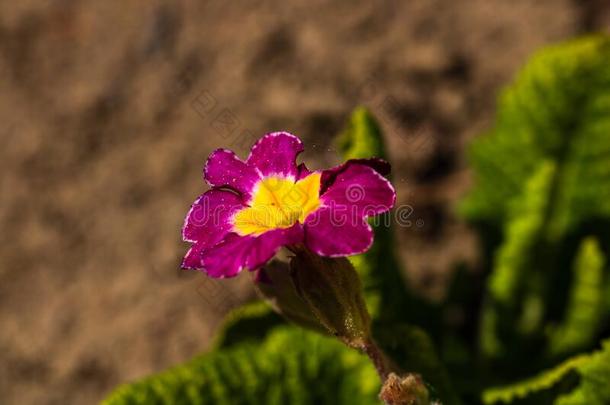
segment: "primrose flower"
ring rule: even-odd
[[[243,162],[230,150],[220,148],[211,154],[204,167],[204,178],[211,188],[196,200],[187,214],[182,232],[183,240],[193,243],[182,263],[183,268],[204,270],[209,276],[218,278],[235,276],[243,269],[256,270],[269,261],[282,246],[302,245],[319,256],[336,257],[353,255],[366,251],[373,243],[373,232],[366,219],[391,209],[395,202],[395,190],[384,176],[390,169],[389,163],[379,159],[352,159],[339,166],[324,171],[311,171],[303,164],[297,165],[296,158],[304,149],[300,138],[285,132],[276,132],[265,135],[255,143],[247,159]]]

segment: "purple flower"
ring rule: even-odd
[[[373,232],[365,218],[390,210],[396,201],[394,187],[382,176],[389,172],[389,163],[379,159],[366,159],[350,160],[337,167],[322,171],[309,171],[304,164],[297,165],[296,158],[304,149],[300,138],[285,132],[265,134],[253,147],[246,161],[242,161],[230,150],[218,149],[210,155],[204,168],[204,178],[212,188],[195,201],[186,217],[182,233],[184,241],[193,243],[182,263],[183,268],[204,270],[209,276],[218,278],[235,276],[243,269],[256,270],[270,260],[281,247],[302,244],[316,254],[330,257],[349,256],[367,251],[373,241]]]

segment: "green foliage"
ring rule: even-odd
[[[511,403],[520,401],[539,393],[557,386],[573,372],[579,376],[579,380],[569,393],[559,396],[553,404],[558,405],[604,405],[610,403],[610,340],[604,342],[603,349],[590,355],[581,355],[570,359],[557,366],[534,377],[505,387],[490,388],[483,393],[483,401],[486,405],[500,402]]]
[[[552,332],[549,348],[550,352],[554,355],[573,352],[589,347],[593,344],[601,326],[605,312],[603,273],[605,259],[597,241],[591,237],[583,241],[574,264],[574,272],[570,296],[567,306],[565,320],[557,329]]]
[[[355,159],[366,159],[374,157],[388,160],[383,140],[382,132],[377,122],[367,109],[363,107],[358,107],[352,113],[344,130],[337,138],[337,144],[344,160]]]
[[[490,133],[474,142],[470,152],[477,185],[460,208],[467,219],[480,226],[483,238],[494,241],[494,235],[504,234],[500,246],[489,245],[488,257],[494,257],[481,319],[481,350],[490,369],[502,369],[493,376],[501,380],[537,369],[578,350],[590,349],[598,340],[604,316],[602,288],[608,277],[604,276],[602,247],[610,247],[607,229],[610,224],[610,77],[610,38],[603,36],[595,36],[544,49],[535,56],[518,75],[515,83],[504,91],[500,100],[496,124]],[[599,246],[590,241],[581,242],[586,235],[599,240]]]
[[[375,370],[367,358],[333,339],[292,327],[284,326],[273,329],[264,340],[258,343],[247,342],[197,357],[188,363],[135,383],[119,387],[102,405],[130,405],[135,404],[158,405],[186,405],[293,404],[325,404],[368,405],[379,404],[377,397],[380,386]]]
[[[553,369],[542,373],[532,378],[508,386],[502,387],[490,388],[483,393],[483,400],[485,404],[493,404],[499,402],[509,403],[519,399],[522,399],[537,392],[550,389],[557,384],[570,373],[589,360],[589,356],[583,355],[568,360]]]
[[[514,342],[515,334],[531,332],[539,321],[542,303],[535,301],[537,297],[535,293],[536,284],[529,282],[535,265],[533,260],[544,221],[544,215],[549,204],[548,197],[551,182],[555,169],[551,163],[545,163],[529,180],[521,201],[517,201],[512,208],[511,219],[507,224],[506,239],[497,254],[493,271],[489,279],[489,301],[483,314],[481,343],[484,353],[491,357],[498,357],[507,354],[500,334],[508,335],[504,339]],[[519,324],[520,328],[516,329],[514,324]]]
[[[490,277],[489,282],[490,291],[495,300],[506,305],[510,305],[515,295],[519,293],[518,289],[522,286],[524,277],[528,277],[527,271],[533,266],[532,258],[544,221],[544,217],[549,205],[549,194],[555,169],[553,165],[547,162],[538,169],[527,182],[522,199],[514,204],[507,226],[505,241],[498,252],[493,272]]]
[[[583,404],[590,405],[606,405],[610,403],[610,339],[604,343],[604,350],[594,355],[582,364],[578,369],[581,379],[579,385],[570,393],[559,397],[554,405],[579,405]]]
[[[610,405],[610,277],[605,260],[610,251],[610,37],[593,36],[544,49],[534,56],[500,98],[496,123],[487,135],[475,141],[469,153],[477,185],[459,207],[461,214],[479,229],[484,247],[481,276],[464,270],[457,275],[444,307],[427,302],[408,289],[395,249],[393,230],[384,224],[375,227],[375,243],[367,253],[350,258],[362,281],[366,300],[373,322],[373,334],[395,371],[419,373],[443,405],[513,403],[519,405]],[[213,351],[168,371],[119,388],[103,403],[107,405],[154,404],[378,404],[379,379],[367,358],[331,337],[292,327],[259,301],[232,312],[219,334]],[[337,141],[344,159],[386,158],[382,133],[367,109],[357,108]],[[457,327],[446,319],[456,314],[470,317]],[[464,291],[475,296],[465,299],[459,295]],[[603,349],[593,352],[604,338]]]
[[[402,272],[394,251],[394,239],[392,230],[386,226],[376,226],[375,231],[375,242],[371,249],[362,255],[350,257],[350,260],[362,278],[368,308],[373,318],[388,314],[384,312],[389,308],[403,308],[408,304],[405,292],[405,282],[401,277]],[[359,107],[352,114],[344,131],[338,136],[337,143],[343,159],[363,159],[373,157],[386,158],[381,130],[372,115],[364,107]],[[381,224],[385,223],[385,218],[380,221]]]
[[[554,162],[557,167],[552,186],[553,206],[549,208],[549,236],[555,238],[593,218],[608,218],[610,213],[610,136],[610,40],[606,35],[576,40],[544,49],[534,56],[518,76],[514,84],[505,90],[501,97],[495,126],[487,136],[478,139],[470,150],[477,186],[461,206],[461,211],[469,220],[501,228],[507,219],[511,201],[523,193],[528,178],[546,161]]]
[[[357,352],[344,346],[335,339],[290,327],[264,303],[254,302],[231,312],[216,339],[215,350],[188,363],[160,374],[119,388],[104,404],[276,404],[378,404],[379,379],[368,359]],[[394,251],[392,230],[385,225],[375,228],[376,244],[365,254],[351,258],[363,281],[367,303],[377,321],[376,328],[386,320],[396,322],[401,318],[407,318],[415,300],[406,293],[405,284]],[[398,370],[421,373],[447,405],[460,404],[457,396],[453,393],[449,379],[435,352],[433,344],[423,330],[403,325],[394,329],[383,329],[377,337],[384,348],[393,355],[393,363]],[[363,108],[355,110],[342,137],[342,150],[345,158],[385,157],[380,130],[371,115]]]
[[[371,316],[378,322],[389,324],[396,322],[408,322],[423,326],[430,331],[436,327],[432,321],[437,315],[432,305],[421,298],[416,296],[410,292],[403,277],[404,272],[395,253],[394,231],[392,225],[392,214],[389,213],[376,218],[375,239],[373,246],[363,254],[350,257],[350,260],[361,276],[367,304]],[[382,133],[375,119],[364,107],[358,107],[352,114],[345,129],[339,136],[337,140],[338,147],[344,159],[364,159],[372,157],[387,159]],[[417,311],[406,310],[409,308],[417,308]]]
[[[220,330],[216,336],[214,347],[220,349],[228,347],[237,343],[250,342],[256,343],[262,341],[271,329],[285,323],[279,315],[272,311],[269,305],[261,301],[256,301],[244,305],[231,311],[227,316]]]

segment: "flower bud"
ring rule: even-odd
[[[288,320],[300,326],[323,333],[327,333],[326,328],[322,326],[304,301],[298,294],[291,277],[288,264],[278,260],[274,260],[264,267],[258,270],[255,277],[254,284],[257,289],[273,308],[278,313]]]
[[[303,248],[293,250],[297,255],[290,261],[291,274],[298,293],[322,325],[327,328],[329,332],[339,338],[350,347],[361,349],[370,341],[370,318],[363,298],[361,282],[357,273],[349,261],[345,258],[331,258],[321,257]]]

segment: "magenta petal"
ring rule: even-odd
[[[247,163],[257,168],[264,176],[279,175],[286,177],[291,177],[296,179],[298,175],[296,160],[297,155],[303,151],[303,145],[300,139],[293,135],[286,132],[275,132],[264,136],[252,147],[250,155],[247,160]]]
[[[340,165],[330,169],[325,170],[322,172],[321,183],[321,195],[325,192],[328,187],[334,183],[338,175],[355,165],[368,166],[378,173],[384,176],[388,175],[391,171],[391,167],[389,163],[382,159],[376,158],[370,158],[368,159],[351,159]]]
[[[369,249],[373,242],[373,232],[371,228],[364,218],[360,217],[355,217],[345,212],[334,211],[331,207],[323,207],[318,210],[309,216],[305,223],[305,241],[306,245],[310,250],[319,255],[332,257],[347,256],[361,253]]]
[[[230,191],[217,189],[213,189],[206,192],[197,199],[191,207],[186,217],[182,231],[183,240],[189,242],[199,242],[204,244],[204,246],[212,246],[218,242],[231,230],[232,226],[230,220],[234,213],[245,206],[238,195]]]
[[[217,149],[209,157],[204,168],[204,178],[212,187],[227,187],[237,191],[243,195],[245,201],[249,200],[252,190],[257,182],[261,177],[260,173],[253,167],[240,160],[232,151],[225,149]]]
[[[194,243],[185,256],[182,263],[182,268],[189,269],[201,269],[203,266],[201,260],[201,255],[204,250],[213,246],[219,242],[231,231],[232,227],[231,218],[235,212],[244,207],[240,197],[236,194],[232,192],[224,190],[212,189],[200,196],[193,204],[186,217],[182,231],[183,240]]]
[[[183,259],[181,266],[182,269],[202,269],[203,267],[201,255],[203,250],[206,248],[205,243],[194,243],[188,251]]]
[[[232,232],[222,242],[210,249],[204,252],[202,256],[202,263],[204,270],[209,276],[217,278],[230,277],[237,275],[242,269],[246,267],[247,261],[247,256],[251,246],[253,238],[249,236],[242,237]]]
[[[308,176],[313,173],[313,172],[308,169],[304,163],[300,163],[297,169],[298,173],[296,179],[297,181],[302,179]]]
[[[303,228],[298,224],[290,228],[273,230],[258,236],[240,236],[234,233],[229,234],[222,242],[210,249],[206,250],[202,253],[202,259],[204,270],[209,276],[219,278],[236,276],[241,270],[247,268],[252,271],[258,269],[272,258],[281,246],[303,242]]]
[[[396,195],[394,188],[388,180],[372,168],[366,165],[358,164],[351,164],[337,174],[334,180],[321,196],[324,205],[329,206],[346,211],[357,220],[365,216],[372,216],[389,210],[394,206]]]
[[[279,248],[283,246],[301,243],[303,242],[304,238],[303,228],[301,224],[296,224],[290,228],[272,230],[261,235],[255,238],[253,248],[249,255],[247,267],[251,270],[255,270],[268,262],[272,258]]]

